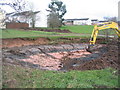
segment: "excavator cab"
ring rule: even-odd
[[[94,48],[95,43],[98,35],[98,33],[100,30],[111,29],[115,30],[115,31],[119,39],[120,37],[120,31],[118,27],[118,23],[114,22],[106,22],[102,23],[99,23],[95,25],[94,24],[94,29],[93,29],[91,37],[89,43],[90,41],[90,43],[87,48],[86,50],[89,52],[93,52],[92,51]]]

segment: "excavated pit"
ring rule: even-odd
[[[20,47],[7,48],[6,50],[4,47],[2,54],[3,52],[3,63],[6,62],[4,63],[15,65],[21,65],[26,67],[42,69],[43,70],[53,70],[58,71],[75,70],[79,70],[79,67],[83,65],[85,63],[95,59],[99,58],[108,51],[107,47],[104,45],[98,45],[94,48],[98,49],[95,52],[91,53],[86,51],[87,44],[63,44],[61,45],[32,45]]]
[[[92,70],[101,69],[109,67],[112,67],[116,69],[119,69],[119,66],[120,62],[118,61],[119,59],[120,54],[119,52],[120,44],[120,40],[113,40],[108,43],[110,44],[101,44],[99,43],[103,42],[105,41],[102,39],[98,39],[97,42],[96,46],[94,48],[94,52],[91,53],[86,51],[86,47],[87,47],[89,43],[87,44],[88,40],[86,39],[70,39],[71,42],[67,44],[66,42],[66,44],[63,42],[58,42],[58,44],[47,45],[43,45],[43,44],[47,44],[51,41],[49,39],[45,38],[38,38],[34,40],[23,39],[17,38],[19,39],[4,39],[2,42],[3,45],[1,46],[0,47],[2,47],[3,65],[5,64],[12,65],[20,65],[25,67],[36,68],[44,70],[55,70],[59,71],[74,70]],[[76,43],[71,43],[74,41],[81,41]],[[84,44],[83,42],[84,40]]]

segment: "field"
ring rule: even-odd
[[[2,38],[14,38],[23,37],[21,38],[28,37],[53,37],[54,36],[59,37],[60,35],[64,37],[65,35],[65,37],[68,36],[81,36],[79,35],[82,34],[91,34],[93,27],[94,26],[85,26],[87,27],[83,26],[68,26],[70,27],[66,26],[67,27],[64,26],[60,28],[61,30],[65,29],[68,30],[69,30],[73,33],[66,34],[68,33],[62,33],[54,32],[50,32],[36,31],[29,31],[25,30],[27,31],[23,30],[14,30],[8,29],[10,30],[4,30],[1,32],[0,33],[2,33]],[[85,35],[81,35],[82,36],[87,36]]]
[[[71,32],[85,34],[91,34],[92,30],[93,30],[94,26],[90,25],[80,25],[82,26],[77,25],[75,26],[64,26],[60,28],[63,29],[67,29],[71,31]]]
[[[89,39],[91,35],[93,27],[94,26],[87,25],[83,26],[64,26],[59,29],[63,30],[67,30],[70,32],[57,32],[58,30],[57,28],[54,33],[53,31],[48,32],[50,28],[41,28],[45,30],[46,31],[39,31],[42,29],[40,28],[24,30],[22,29],[18,30],[10,29],[0,31],[2,41],[2,46],[0,46],[2,48],[3,52],[2,51],[3,57],[3,88],[119,88],[118,77],[119,76],[118,71],[119,66],[117,60],[119,55],[118,54],[118,48],[117,43],[119,43],[119,41],[114,38],[110,38],[110,40],[107,40],[107,44],[105,43],[107,39],[104,39],[104,37],[99,36],[96,43],[97,45],[93,48],[96,49],[92,52],[89,52],[85,50],[89,43]],[[101,34],[101,35],[105,32],[99,34]]]

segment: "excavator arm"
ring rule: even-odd
[[[96,24],[94,27],[90,40],[90,45],[88,45],[87,51],[90,51],[92,46],[94,46],[95,43],[98,35],[98,32],[101,30],[107,29],[111,29],[115,30],[115,31],[119,38],[120,38],[120,30],[118,28],[118,24],[114,22],[106,22],[104,23]]]

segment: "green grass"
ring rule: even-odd
[[[74,35],[70,35],[69,33],[64,33],[50,32],[36,31],[27,31],[12,29],[7,29],[5,30],[0,30],[0,34],[2,35],[2,38],[34,38],[41,37],[56,38],[65,37],[66,38],[73,37],[71,38],[78,37],[82,37],[82,38],[90,36],[91,35],[85,36],[87,35],[80,35],[82,36],[76,35],[78,36]],[[88,25],[84,26],[79,26],[81,25],[77,26],[64,26],[59,29],[65,29],[69,30],[74,33],[80,33],[87,34],[85,33],[90,34],[91,34],[93,27],[94,26],[86,26]],[[59,36],[62,35],[64,36]]]
[[[71,38],[78,37],[86,37],[91,36],[89,35],[85,36],[87,35],[72,34],[68,33],[64,33],[50,32],[36,31],[29,31],[19,30],[11,29],[7,29],[5,30],[0,30],[0,34],[3,36],[0,38],[4,38],[2,39],[7,38],[34,38],[41,37],[54,38],[67,37],[65,38],[73,37]]]
[[[3,88],[36,88],[93,88],[97,86],[98,87],[107,87],[111,88],[118,87],[118,79],[117,75],[115,75],[116,70],[109,68],[101,70],[83,71],[71,71],[64,73],[65,72],[49,71],[45,71],[34,69],[27,68],[19,66],[13,66],[9,65],[11,66],[3,66]]]
[[[65,30],[63,29],[67,30],[70,30],[71,32],[85,34],[91,34],[94,27],[93,25],[73,25],[71,26],[63,26],[58,29],[60,29]],[[53,29],[51,28],[45,28],[45,27],[42,29]],[[56,27],[55,29],[57,29]]]
[[[59,29],[66,29],[71,31],[71,32],[85,34],[91,34],[94,27],[95,26],[89,25],[78,25],[74,26],[64,26]]]
[[[55,38],[62,38],[60,37],[68,38],[72,37],[71,38],[81,37],[82,38],[90,38],[92,31],[94,27],[95,26],[89,25],[78,25],[74,26],[63,26],[59,29],[63,30],[64,29],[69,30],[74,33],[70,34],[72,33],[64,33],[50,32],[36,31],[32,31],[18,30],[12,29],[0,30],[0,36],[2,35],[2,37],[0,37],[0,38],[34,38],[40,37]],[[99,35],[101,34],[105,35],[105,30],[101,30],[100,32],[99,30]],[[115,32],[111,30],[109,30],[109,34],[115,34]],[[78,34],[75,34],[76,33]]]
[[[6,29],[8,30],[3,30],[1,31],[0,29],[0,35],[2,32],[2,38],[17,38],[21,37],[19,38],[32,37],[38,37],[46,35],[57,35],[62,33],[50,32],[36,31],[28,31],[18,30],[10,29]]]

